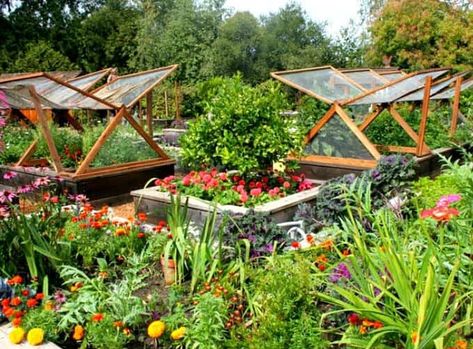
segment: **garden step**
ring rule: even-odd
[[[12,327],[11,325],[7,323],[7,324],[0,326],[0,348],[3,349],[15,349],[28,348],[35,349],[33,348],[40,349],[62,349],[53,343],[49,342],[47,342],[38,346],[32,346],[27,343],[26,340],[20,344],[16,345],[13,344],[9,341],[8,336],[9,332],[11,331]]]

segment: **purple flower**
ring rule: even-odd
[[[376,169],[375,169],[371,171],[371,176],[373,180],[378,180],[382,178],[382,175],[380,171]]]
[[[49,178],[45,177],[39,177],[41,178],[37,178],[32,184],[33,187],[38,188],[42,186],[47,186],[52,181]]]
[[[14,178],[18,175],[17,174],[16,172],[8,171],[4,173],[3,177],[5,180],[9,180]]]
[[[7,203],[11,202],[17,197],[15,193],[7,191],[0,191],[0,203]]]
[[[73,201],[77,203],[84,203],[88,202],[88,198],[84,195],[83,194],[79,194],[75,195],[71,194],[67,197],[72,201]]]
[[[346,264],[344,263],[340,263],[335,267],[330,276],[329,279],[330,282],[335,283],[339,281],[340,279],[344,278],[348,280],[352,279],[351,278],[351,274]]]
[[[54,295],[55,302],[59,304],[62,304],[66,302],[67,298],[63,292],[59,290],[55,292]]]
[[[21,194],[28,193],[33,191],[33,187],[30,185],[21,185],[16,189],[17,193]]]

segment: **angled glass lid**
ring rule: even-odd
[[[301,70],[287,71],[271,73],[273,77],[320,100],[329,103],[339,100],[345,100],[358,95],[364,92],[364,88],[355,82],[345,76],[340,72],[330,66],[322,67]]]
[[[425,81],[428,76],[430,76],[434,79],[442,75],[447,73],[449,69],[438,69],[415,73],[414,73],[392,83],[373,91],[370,91],[364,95],[358,97],[347,103],[349,105],[375,104],[390,103],[411,92],[425,85]]]

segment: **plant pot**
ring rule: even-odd
[[[161,255],[161,264],[164,276],[165,284],[167,285],[171,285],[175,283],[176,275],[176,268],[175,261],[171,259],[165,260],[163,255],[162,257]]]

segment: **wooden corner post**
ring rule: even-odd
[[[35,109],[37,113],[39,123],[41,131],[45,140],[51,155],[52,160],[54,169],[57,173],[63,172],[63,168],[60,157],[55,144],[51,133],[48,124],[44,111],[42,107],[40,99],[34,87],[29,85],[28,89],[32,99]],[[32,145],[26,150],[31,152],[33,152],[36,145]]]
[[[422,105],[422,111],[420,125],[419,129],[418,140],[416,150],[416,156],[420,156],[424,155],[424,142],[426,130],[427,121],[429,112],[429,106],[430,96],[432,81],[432,76],[428,76],[426,79],[425,84],[423,100]]]
[[[452,112],[450,130],[450,136],[454,136],[456,132],[458,120],[459,112],[460,99],[462,82],[462,78],[461,76],[456,79],[455,87],[455,91],[452,108]]]

